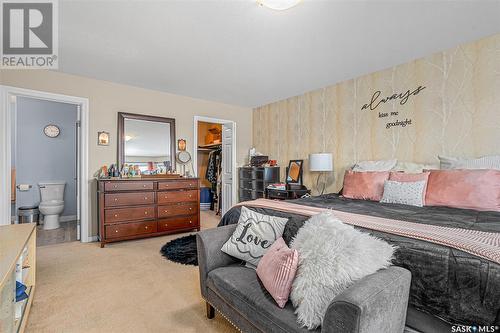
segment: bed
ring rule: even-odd
[[[500,325],[500,264],[454,248],[425,241],[357,227],[397,246],[394,264],[409,269],[412,273],[412,278],[407,323],[421,331],[426,331],[425,326],[430,314],[433,320],[441,321],[432,327],[441,327],[449,332],[450,324],[473,325]],[[500,233],[500,213],[444,207],[418,207],[396,204],[387,204],[371,201],[348,199],[336,194],[327,194],[322,196],[299,199],[290,202],[308,206],[326,208],[346,212],[424,224],[489,232]],[[260,213],[289,218],[283,237],[288,244],[308,217],[297,214],[284,212],[273,209],[256,207],[247,207]],[[234,207],[221,218],[219,226],[238,223],[241,207]]]

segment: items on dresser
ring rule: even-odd
[[[267,163],[269,159],[268,156],[260,155],[255,155],[250,158],[250,165],[253,166],[257,167],[262,166],[266,163]]]
[[[241,167],[239,170],[239,202],[265,197],[265,190],[269,184],[278,183],[280,179],[280,167]]]
[[[200,230],[199,201],[199,178],[153,178],[149,179],[131,178],[132,179],[98,180],[99,230],[99,236],[102,248],[107,243],[131,239],[142,238],[179,232],[183,232],[195,229]]]

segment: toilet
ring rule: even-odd
[[[63,212],[64,208],[64,196],[65,182],[47,182],[39,183],[40,192],[41,196],[41,201],[39,205],[39,211],[43,214],[44,218],[43,229],[48,230],[56,229],[60,227],[59,219],[59,215]]]

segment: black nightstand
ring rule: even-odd
[[[301,198],[302,196],[306,194],[310,194],[311,191],[305,188],[303,189],[292,189],[288,190],[270,189],[266,189],[266,198],[271,199],[288,200]]]

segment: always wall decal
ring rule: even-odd
[[[365,104],[361,107],[361,110],[370,110],[372,111],[376,109],[382,104],[393,101],[399,101],[400,106],[406,104],[410,98],[417,95],[427,87],[421,85],[413,90],[409,89],[405,92],[397,93],[385,97],[380,99],[381,91],[378,90],[374,92],[369,103]],[[404,127],[408,126],[412,124],[412,118],[405,118],[405,120],[396,119],[395,121],[389,121],[385,123],[386,130],[397,126]],[[395,117],[399,117],[399,110],[394,110],[389,112],[379,112],[378,115],[379,118]]]

